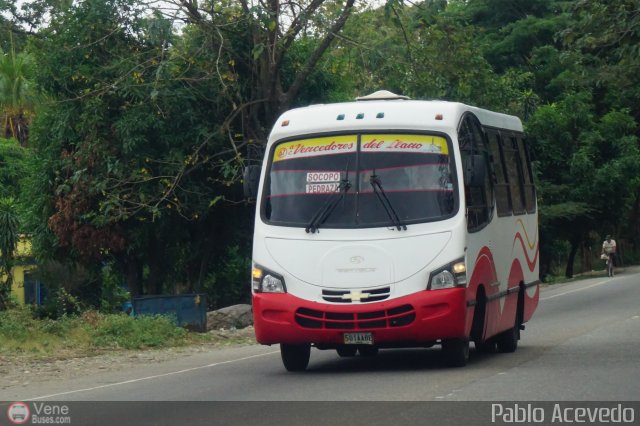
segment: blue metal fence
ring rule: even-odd
[[[206,316],[207,308],[206,295],[202,294],[187,294],[183,295],[163,295],[138,297],[133,299],[133,311],[136,316],[141,315],[171,315],[175,317],[178,326],[182,326],[191,330],[205,332],[206,330]]]

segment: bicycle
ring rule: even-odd
[[[610,253],[609,255],[608,253],[607,266],[607,271],[608,277],[613,277],[614,275],[614,264],[613,260],[614,256],[614,253]]]

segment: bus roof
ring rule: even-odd
[[[455,102],[394,99],[392,100],[375,100],[315,105],[289,110],[279,117],[270,135],[270,141],[305,134],[323,133],[329,131],[392,130],[429,130],[447,132],[455,132],[462,116],[466,112],[473,112],[483,125],[522,132],[523,128],[520,118]]]

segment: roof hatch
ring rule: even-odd
[[[356,97],[356,101],[363,101],[384,100],[409,100],[409,97],[403,95],[399,95],[386,90],[380,90],[365,96]]]

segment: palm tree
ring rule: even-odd
[[[2,118],[0,130],[0,135],[7,138],[12,137],[18,140],[22,146],[26,146],[28,138],[28,129],[33,113],[36,102],[36,95],[28,78],[30,67],[30,56],[24,52],[17,54],[12,46],[10,53],[4,53],[0,49],[0,118]]]

